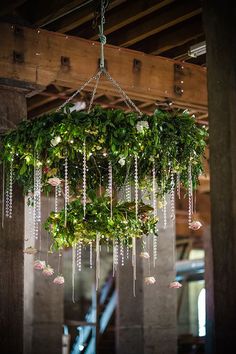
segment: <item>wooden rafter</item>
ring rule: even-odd
[[[2,40],[0,44],[0,77],[33,83],[45,86],[52,84],[76,89],[97,71],[99,54],[99,43],[89,41],[43,30],[39,31],[21,27],[21,31],[15,31],[9,24],[1,23],[0,28],[2,35]],[[153,100],[161,100],[169,98],[178,105],[193,108],[203,112],[207,112],[206,69],[189,64],[182,64],[175,61],[138,52],[107,45],[105,53],[109,72],[132,98],[140,101]],[[109,82],[101,79],[100,88],[106,93],[117,95],[116,91]],[[174,68],[177,63],[182,69],[179,80],[174,74]],[[181,81],[182,91],[176,93],[175,86]],[[62,57],[67,59],[62,63]]]
[[[202,9],[199,1],[180,0],[168,6],[166,6],[151,14],[135,22],[129,26],[124,27],[118,31],[108,36],[108,42],[117,45],[121,46],[128,47],[147,38],[168,28],[178,24],[197,15],[201,13]]]

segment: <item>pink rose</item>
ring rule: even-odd
[[[150,258],[150,256],[148,252],[141,252],[140,255],[141,258],[148,259]]]
[[[182,283],[181,285],[178,281],[173,281],[175,282],[171,282],[169,285],[169,288],[176,288],[177,289],[182,287]]]
[[[64,284],[64,277],[62,276],[57,276],[53,281],[54,284],[60,285]]]
[[[202,223],[200,221],[194,220],[190,223],[189,227],[190,229],[195,231],[200,229],[202,227]]]
[[[43,269],[43,270],[42,274],[47,277],[49,277],[53,275],[54,273],[54,269],[49,265],[47,266]]]
[[[38,252],[37,249],[30,246],[26,248],[23,252],[26,254],[33,255],[37,253]]]
[[[155,284],[156,281],[154,277],[150,276],[149,277],[145,277],[144,281],[146,285],[150,285]]]
[[[53,178],[49,178],[48,181],[49,184],[55,187],[60,185],[61,184],[61,180],[57,177],[51,177]]]
[[[39,270],[43,270],[46,266],[46,265],[45,261],[37,260],[34,262],[34,269]]]

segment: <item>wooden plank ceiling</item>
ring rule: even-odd
[[[109,0],[106,14],[105,33],[107,37],[107,43],[137,50],[147,53],[185,61],[205,66],[205,55],[194,59],[188,56],[189,47],[204,40],[204,36],[201,18],[202,6],[200,0]],[[25,0],[2,0],[0,4],[0,20],[2,20],[35,28],[41,28],[93,40],[97,40],[100,0],[43,0],[39,1]],[[29,117],[33,117],[55,108],[64,101],[74,91],[62,86],[49,85],[46,90],[28,99],[28,107]],[[100,92],[95,102],[107,107],[124,107],[119,97],[104,95]],[[144,112],[149,113],[153,111],[157,105],[162,105],[162,102],[147,101],[136,102]],[[200,118],[205,120],[206,114],[194,112]],[[83,99],[88,100],[90,93],[85,93]]]

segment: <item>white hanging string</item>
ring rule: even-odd
[[[188,172],[188,225],[190,229],[190,227],[192,221],[193,207],[193,194],[192,177],[192,170],[191,163],[189,163]]]
[[[90,269],[92,269],[93,265],[93,246],[92,242],[90,242],[89,247],[89,261]]]
[[[58,202],[59,190],[59,186],[56,186],[55,189],[55,201],[54,199],[55,204],[54,209],[57,214],[58,210]]]
[[[155,161],[153,161],[152,178],[153,179],[152,184],[153,184],[152,187],[153,211],[153,215],[156,220],[157,217],[157,197],[156,192],[157,194],[156,185],[156,170]],[[157,257],[157,237],[154,233],[153,238],[153,265],[155,268]],[[157,229],[157,226],[156,227]]]
[[[81,242],[78,242],[76,249],[76,261],[77,267],[79,272],[81,272],[82,266],[82,247]]]
[[[139,189],[138,180],[138,159],[136,155],[134,158],[134,171],[135,189],[135,208],[136,220],[138,220],[138,187]],[[133,295],[136,296],[136,255],[136,239],[134,236],[132,239],[132,257],[133,275]]]
[[[164,230],[166,229],[167,225],[167,204],[166,195],[164,192],[163,199],[163,226]]]
[[[39,226],[41,222],[41,188],[42,170],[42,166],[39,160],[39,155],[36,151],[34,161],[34,195],[33,200],[34,208],[33,206],[34,218],[34,238],[38,240],[39,232]]]
[[[86,144],[84,141],[83,146],[83,208],[84,220],[86,216],[86,208],[87,198],[86,191],[87,169],[86,152]]]
[[[100,277],[100,235],[97,231],[96,238],[96,291],[98,290]]]
[[[177,173],[176,179],[177,189],[177,194],[179,199],[181,199],[181,186],[180,177],[180,173]]]
[[[171,214],[170,216],[172,221],[176,220],[175,219],[175,182],[173,170],[171,168],[171,185],[170,198],[171,210]]]
[[[72,302],[75,303],[75,271],[76,255],[76,247],[74,244],[72,247]]]
[[[65,161],[65,169],[64,173],[65,183],[64,189],[65,187],[64,198],[64,202],[65,218],[65,228],[67,224],[67,211],[69,200],[69,191],[68,174],[68,158],[66,154]]]
[[[2,168],[2,229],[4,228],[4,224],[5,210],[5,161],[3,161]]]

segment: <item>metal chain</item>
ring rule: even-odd
[[[92,94],[91,99],[89,103],[88,113],[90,113],[94,100],[97,90],[98,84],[102,73],[101,69],[97,74],[97,76],[94,88]]]
[[[100,69],[96,74],[87,80],[78,90],[74,92],[74,94],[67,99],[62,105],[60,105],[56,111],[57,112],[58,112],[63,108],[76,96],[92,81],[97,79],[97,75],[100,73]]]
[[[125,102],[129,108],[133,107],[141,117],[142,113],[140,110],[130,98],[121,87],[116,80],[112,78],[110,74],[104,69],[103,71],[108,80],[112,83],[114,87],[116,87],[118,91],[124,99]]]

